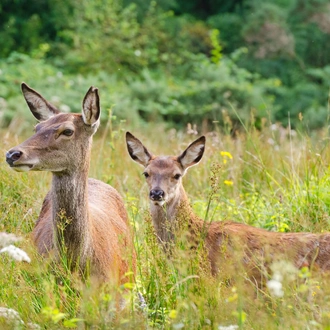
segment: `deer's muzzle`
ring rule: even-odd
[[[152,189],[150,192],[149,196],[152,201],[162,201],[164,198],[165,194],[163,190],[159,189]]]
[[[33,162],[24,160],[23,153],[22,151],[15,149],[10,149],[6,154],[6,161],[13,170],[21,172],[25,172],[30,170],[33,168],[34,164]]]
[[[15,150],[11,150],[6,153],[6,161],[11,167],[14,166],[14,162],[20,159],[20,158],[23,153],[21,151]]]

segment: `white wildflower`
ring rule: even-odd
[[[29,322],[26,325],[24,322],[21,318],[18,312],[13,309],[2,307],[0,307],[0,324],[3,324],[3,320],[4,320],[5,324],[9,325],[15,329],[15,330],[20,329],[39,330],[42,328],[37,324],[36,324]]]
[[[290,135],[294,137],[297,136],[297,132],[294,130],[290,130]]]
[[[20,316],[18,312],[12,309],[3,307],[0,307],[0,320],[1,318],[5,319],[6,323],[14,324],[16,327],[20,325],[24,325],[24,323]]]
[[[29,263],[31,262],[31,260],[25,251],[12,245],[10,245],[5,247],[0,250],[0,254],[3,253],[7,252],[11,258],[12,258],[18,261],[25,261]]]
[[[285,260],[279,260],[275,262],[270,267],[273,273],[273,279],[277,280],[281,282],[285,281],[286,282],[291,282],[295,280],[296,279],[298,274],[298,270],[292,263]]]
[[[278,130],[278,125],[276,124],[272,124],[270,127],[271,131],[275,131]]]
[[[218,326],[218,330],[234,330],[239,328],[239,326],[237,325],[222,326],[220,326],[222,325]]]
[[[291,263],[285,260],[278,260],[271,265],[271,270],[273,271],[273,275],[271,279],[266,284],[268,288],[270,293],[274,296],[280,298],[284,296],[283,286],[283,282],[287,283],[291,282],[296,279],[298,272],[297,268]]]
[[[71,109],[68,105],[64,104],[61,104],[59,107],[59,108],[61,111],[62,112],[68,113],[72,110]]]
[[[281,276],[276,276],[276,277],[272,279],[267,282],[267,286],[271,294],[276,297],[283,297],[284,293],[283,288],[281,281],[278,280]],[[281,274],[276,274],[279,275]],[[275,278],[277,277],[277,279]]]
[[[41,330],[41,327],[37,324],[35,324],[30,322],[28,323],[27,324],[27,329],[32,330]]]
[[[140,50],[135,50],[134,52],[135,56],[139,57],[140,55],[141,57],[141,53],[142,54]]]
[[[54,104],[56,105],[59,104],[61,99],[59,99],[61,98],[55,95],[54,95],[52,96],[50,101]]]
[[[9,234],[4,232],[0,232],[0,247],[4,247],[19,241],[22,239],[18,237],[13,234]]]
[[[197,135],[198,133],[196,124],[191,125],[189,122],[187,125],[187,134]]]
[[[275,141],[271,138],[270,137],[267,141],[267,143],[271,145],[275,145]]]

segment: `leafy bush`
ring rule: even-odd
[[[0,5],[0,38],[0,115],[3,125],[8,125],[16,115],[26,113],[23,107],[24,102],[19,94],[19,83],[24,80],[64,109],[80,111],[81,96],[91,84],[101,88],[102,103],[107,110],[116,103],[114,110],[119,117],[136,122],[141,118],[145,120],[167,120],[170,124],[183,125],[188,122],[207,123],[218,120],[223,126],[228,118],[234,126],[240,120],[246,122],[253,117],[259,127],[261,118],[279,121],[287,126],[289,119],[293,127],[301,127],[300,117],[304,117],[304,125],[310,129],[322,127],[327,120],[328,74],[328,54],[330,30],[328,15],[330,8],[326,0],[320,0],[300,6],[300,1],[268,1],[247,0],[235,2],[206,1],[203,5],[196,0],[188,4],[178,0],[160,1],[104,0],[88,1],[42,0],[39,6],[34,5],[28,6],[21,0],[14,3],[6,0]]]
[[[145,121],[156,120],[165,120],[178,125],[184,125],[189,122],[197,123],[223,120],[223,116],[229,114],[232,120],[237,120],[237,116],[232,109],[238,109],[241,120],[248,121],[251,109],[255,109],[255,116],[260,117],[268,117],[267,109],[272,103],[272,99],[266,90],[274,88],[276,84],[276,80],[263,80],[244,69],[239,68],[232,60],[223,58],[219,63],[212,63],[205,57],[201,55],[196,57],[189,76],[185,79],[169,75],[164,77],[161,71],[157,73],[146,70],[142,72],[141,77],[131,78],[127,82],[105,73],[100,73],[96,75],[73,76],[63,73],[40,59],[33,59],[25,55],[14,53],[5,61],[0,62],[0,94],[5,105],[1,111],[2,120],[4,125],[8,125],[15,117],[28,118],[33,120],[26,108],[25,102],[20,92],[19,84],[24,81],[43,95],[63,111],[79,112],[82,98],[91,84],[100,88],[101,103],[104,110],[109,109],[113,104],[115,112],[119,118],[137,122],[140,115]],[[33,78],[31,81],[30,68],[34,68]],[[103,111],[103,119],[107,119],[107,111]]]
[[[268,109],[272,106],[272,97],[267,91],[276,87],[276,80],[264,80],[239,67],[230,59],[226,58],[217,63],[212,63],[206,58],[198,58],[189,76],[184,80],[176,77],[156,75],[147,70],[143,71],[142,79],[135,79],[130,82],[127,94],[132,103],[134,110],[138,111],[145,120],[152,120],[163,119],[181,126],[189,122],[201,124],[203,120],[207,122],[218,121],[222,122],[228,114],[232,121],[238,121],[238,117],[234,110],[235,108],[239,113],[239,117],[244,121],[249,120],[251,111],[254,110],[256,117],[269,117]],[[118,108],[123,109],[119,103]]]
[[[108,89],[112,89],[111,93],[114,93],[112,86],[117,86],[116,78],[101,74],[97,76],[68,75],[64,73],[57,68],[47,63],[42,59],[35,59],[23,54],[17,53],[12,53],[7,60],[0,60],[0,118],[3,126],[8,126],[12,121],[22,127],[29,126],[34,119],[28,110],[20,89],[20,85],[23,81],[39,92],[49,101],[59,108],[62,112],[80,112],[83,97],[91,85],[99,87],[101,95],[101,105],[104,110],[110,108],[114,101],[112,98],[114,94],[108,94]],[[103,111],[102,114],[104,120],[107,116],[107,111]],[[27,120],[27,124],[23,123]]]

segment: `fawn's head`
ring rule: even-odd
[[[144,172],[143,172],[150,190],[149,195],[150,200],[155,204],[161,206],[172,201],[174,199],[178,198],[182,184],[182,179],[188,168],[198,163],[201,159],[203,155],[205,146],[205,139],[204,135],[193,142],[178,156],[153,156],[141,142],[141,141],[128,132],[126,134],[126,140],[128,151],[132,159],[144,167]]]
[[[23,83],[21,86],[24,97],[33,115],[39,122],[35,128],[35,134],[19,145],[9,150],[6,154],[6,160],[12,169],[19,171],[38,171],[69,172],[80,167],[85,158],[89,158],[89,153],[92,135],[95,133],[99,125],[100,109],[98,89],[91,86],[84,98],[82,108],[82,114],[62,113],[54,106],[47,101],[38,93]]]

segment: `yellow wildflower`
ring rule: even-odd
[[[171,310],[169,314],[169,316],[171,319],[175,319],[177,316],[177,311],[175,310]]]
[[[273,82],[275,87],[278,87],[282,85],[282,83],[280,79],[274,79]]]
[[[222,157],[226,157],[230,159],[232,159],[233,158],[231,154],[230,153],[230,152],[225,151],[221,151],[220,153]]]
[[[233,184],[233,181],[228,180],[224,180],[224,184],[230,186],[234,185]]]
[[[231,159],[233,158],[231,154],[229,153],[231,152],[224,151],[220,151],[220,154],[223,158],[223,163],[225,164],[227,163],[227,159]]]

